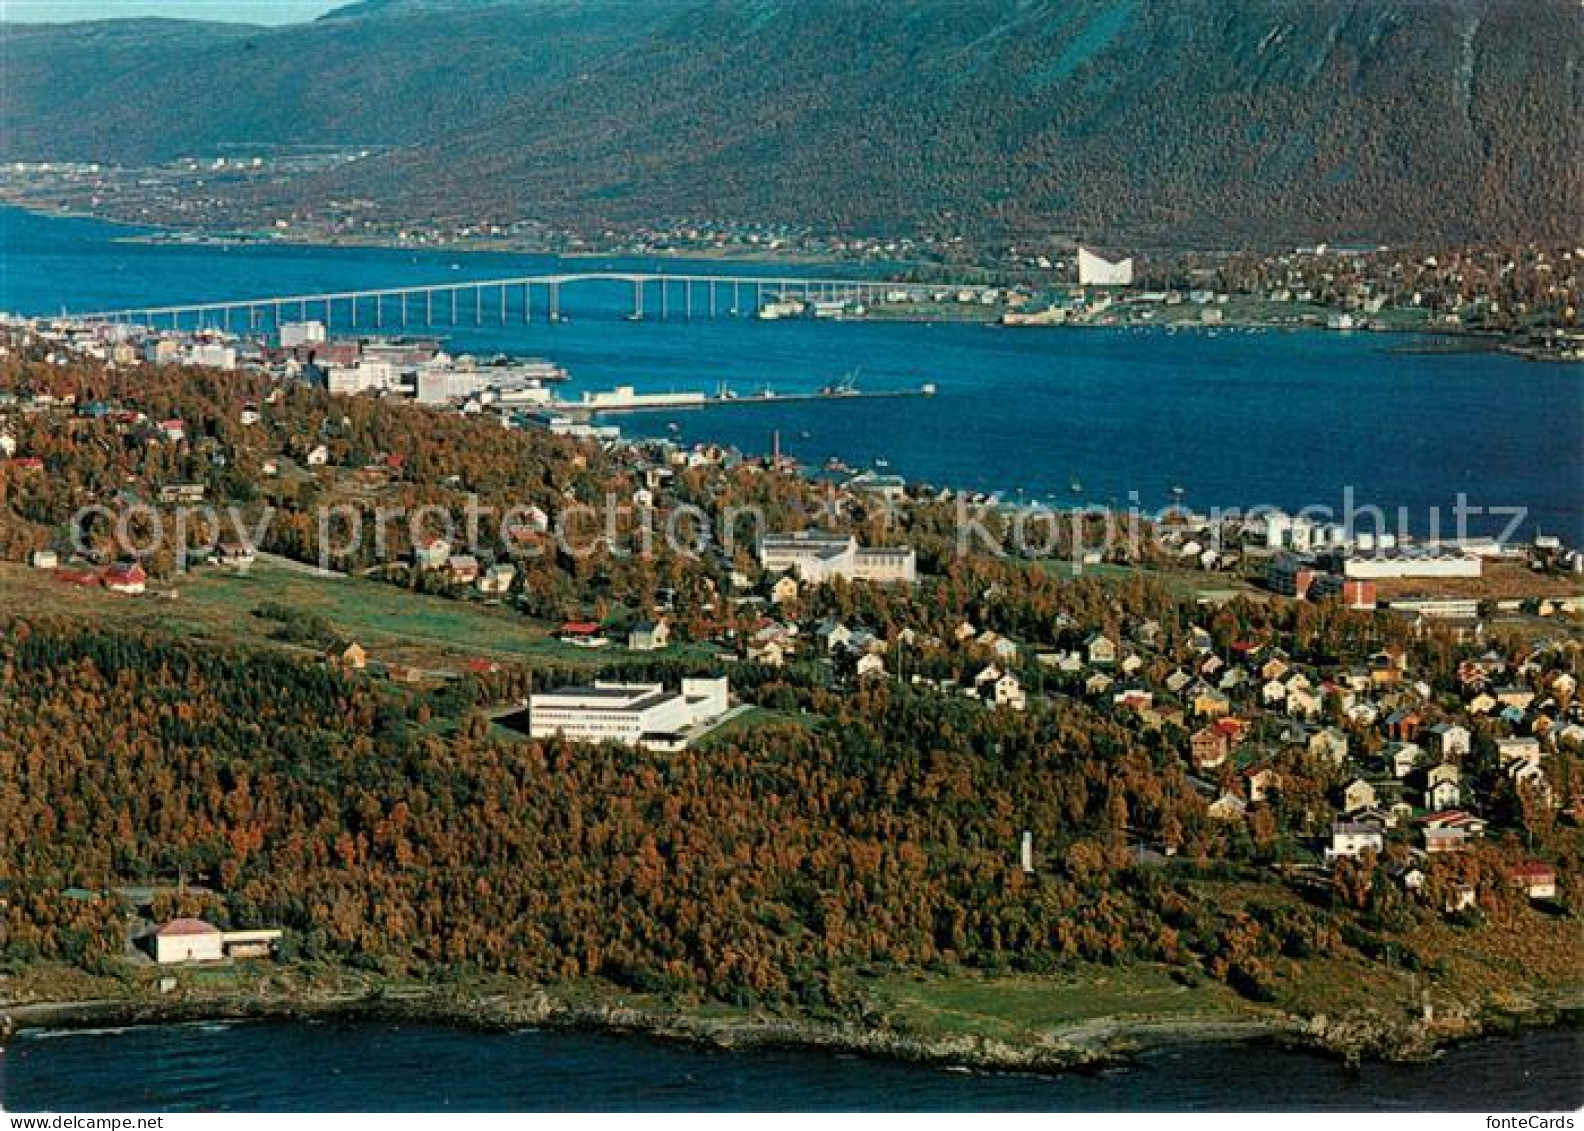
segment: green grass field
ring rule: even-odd
[[[1063,977],[1007,976],[984,978],[965,973],[950,976],[894,975],[878,980],[870,989],[871,1002],[883,1012],[915,1031],[956,1032],[1006,1040],[1077,1026],[1101,1018],[1165,1019],[1182,1021],[1235,1020],[1250,1013],[1246,1004],[1222,984],[1206,981],[1190,987],[1172,979],[1165,969],[1154,966],[1139,965],[1114,968],[1094,967]]]
[[[211,568],[159,584],[145,597],[129,597],[57,583],[49,573],[0,564],[0,609],[24,615],[50,613],[123,625],[172,630],[190,638],[245,645],[281,645],[271,637],[276,624],[257,615],[258,608],[273,603],[323,617],[341,638],[362,643],[373,659],[440,668],[471,657],[520,662],[538,660],[562,666],[600,666],[625,660],[687,658],[693,653],[681,647],[655,653],[631,654],[617,645],[593,651],[569,646],[551,638],[552,626],[501,607],[416,593],[375,580],[352,577],[320,577],[307,570],[261,561],[245,573]]]

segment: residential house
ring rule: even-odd
[[[1371,783],[1361,778],[1356,778],[1345,787],[1343,793],[1343,811],[1350,814],[1377,805],[1378,801],[1377,791]]]
[[[1519,685],[1502,687],[1495,690],[1494,695],[1498,704],[1507,707],[1514,707],[1521,711],[1527,711],[1533,703],[1536,697],[1534,691],[1527,687]]]
[[[1382,763],[1397,780],[1405,779],[1416,767],[1424,757],[1424,750],[1413,742],[1390,742],[1381,752]]]
[[[556,632],[557,639],[564,643],[583,648],[592,649],[605,647],[609,643],[598,622],[570,621],[562,624]]]
[[[1328,759],[1335,765],[1339,766],[1346,761],[1349,750],[1349,739],[1345,732],[1334,726],[1327,726],[1309,739],[1308,748],[1310,754]]]
[[[453,584],[464,585],[473,585],[480,577],[480,563],[474,555],[453,555],[446,560],[446,579]]]
[[[814,634],[816,640],[822,643],[827,654],[849,647],[853,637],[853,631],[841,622],[827,619],[816,625]]]
[[[873,652],[866,652],[858,658],[855,667],[855,674],[860,680],[877,679],[884,678],[886,674],[884,659],[880,654]]]
[[[771,587],[770,592],[771,603],[778,606],[796,601],[799,594],[799,583],[793,575],[787,574],[777,579]]]
[[[655,651],[668,647],[671,630],[665,621],[645,621],[636,622],[629,631],[626,645],[630,651]]]
[[[1514,866],[1510,873],[1513,883],[1524,891],[1527,897],[1532,900],[1554,900],[1557,896],[1557,875],[1554,867],[1541,861],[1529,860]]]
[[[1460,769],[1455,763],[1443,762],[1429,769],[1426,778],[1426,785],[1424,795],[1424,802],[1427,809],[1434,811],[1453,809],[1461,805]]]
[[[1466,728],[1457,723],[1443,722],[1430,727],[1428,731],[1430,748],[1446,760],[1468,756],[1471,746],[1471,732]]]
[[[487,568],[479,577],[476,584],[481,594],[502,595],[509,592],[516,576],[516,567],[510,563],[496,563]]]
[[[1114,665],[1118,658],[1118,645],[1102,632],[1094,632],[1084,642],[1084,648],[1090,665]]]
[[[1384,838],[1381,829],[1376,825],[1359,822],[1345,821],[1334,823],[1331,828],[1330,842],[1324,851],[1327,861],[1335,861],[1344,858],[1357,858],[1368,850],[1378,855],[1384,849]]]
[[[1231,699],[1221,690],[1202,685],[1192,694],[1191,705],[1193,713],[1200,717],[1217,718],[1228,714],[1231,709]]]
[[[1466,828],[1455,826],[1445,826],[1427,827],[1422,830],[1425,853],[1435,855],[1461,851],[1466,848],[1470,836]]]
[[[102,585],[110,591],[126,595],[142,595],[147,589],[147,574],[138,563],[119,563],[112,566],[103,574]]]
[[[1268,800],[1272,793],[1281,789],[1281,774],[1269,766],[1259,766],[1246,773],[1245,778],[1246,788],[1249,800],[1256,803]]]
[[[1234,793],[1228,792],[1222,792],[1219,797],[1208,806],[1208,815],[1214,819],[1226,821],[1236,821],[1241,820],[1245,817],[1247,810],[1247,803],[1240,797]]]
[[[1213,726],[1207,725],[1194,732],[1190,739],[1192,759],[1195,766],[1201,769],[1214,769],[1223,764],[1229,756],[1231,747],[1230,739],[1225,732]]]
[[[1095,672],[1087,678],[1084,685],[1086,693],[1092,696],[1105,694],[1115,682],[1112,677],[1102,672]]]
[[[1538,762],[1524,761],[1511,762],[1506,768],[1506,772],[1519,796],[1545,808],[1554,808],[1556,803],[1554,788]]]
[[[361,671],[366,669],[368,661],[367,653],[363,647],[356,642],[352,642],[342,647],[331,650],[329,657],[331,664],[346,670]]]
[[[426,570],[437,570],[445,567],[452,555],[452,546],[448,540],[441,538],[422,539],[414,545],[412,552],[413,561],[418,568]]]
[[[1538,765],[1544,755],[1538,739],[1532,736],[1498,738],[1495,742],[1499,763],[1504,766],[1516,761],[1527,761]]]
[[[1312,688],[1305,686],[1295,686],[1289,682],[1286,700],[1287,713],[1290,717],[1312,720],[1319,717],[1323,709],[1323,698]]]

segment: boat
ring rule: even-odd
[[[822,387],[820,391],[820,396],[835,397],[856,396],[859,371],[856,367],[839,381]]]
[[[882,470],[890,468],[889,461],[883,457],[878,457],[873,461],[875,467]]]
[[[1083,491],[1083,486],[1080,480],[1076,476],[1070,481],[1069,488],[1070,492],[1077,495]]]

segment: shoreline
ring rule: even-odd
[[[520,245],[494,238],[455,244],[422,246],[391,239],[351,236],[337,238],[321,233],[250,238],[234,232],[156,225],[73,208],[51,208],[15,199],[0,198],[0,205],[46,219],[86,220],[125,229],[113,242],[146,246],[188,248],[245,247],[282,247],[325,250],[358,249],[428,254],[536,256],[570,261],[610,259],[743,264],[761,267],[875,267],[874,259],[803,251],[780,252],[748,248],[651,249],[645,250],[558,247],[554,245]],[[1362,326],[1339,332],[1320,323],[1280,321],[1261,317],[1241,317],[1215,324],[1202,324],[1192,320],[1063,323],[1044,325],[1006,325],[995,315],[970,314],[955,316],[901,311],[848,317],[837,321],[908,324],[952,323],[1021,330],[1147,329],[1171,332],[1232,331],[1355,333],[1395,338],[1416,337],[1427,339],[1427,344],[1382,346],[1383,352],[1433,355],[1502,354],[1534,363],[1578,364],[1578,358],[1554,357],[1530,347],[1528,334],[1414,325]],[[922,260],[891,260],[884,265],[894,270],[938,266]],[[900,281],[879,277],[876,282]]]
[[[179,1000],[114,998],[18,1003],[0,1006],[0,1040],[31,1030],[65,1032],[103,1028],[211,1022],[381,1022],[437,1025],[481,1032],[510,1032],[531,1028],[632,1037],[727,1051],[794,1051],[858,1056],[945,1069],[1052,1074],[1095,1071],[1132,1065],[1144,1054],[1208,1044],[1261,1045],[1331,1057],[1355,1066],[1368,1062],[1428,1063],[1449,1047],[1475,1040],[1584,1025],[1584,1001],[1535,1002],[1530,1008],[1435,1025],[1373,1017],[1306,1018],[1274,1011],[1244,1015],[1126,1015],[1090,1017],[1017,1042],[966,1033],[920,1033],[820,1019],[769,1015],[721,1017],[612,1002],[575,1003],[540,987],[512,993],[492,993],[434,987],[356,993],[342,992],[264,997],[242,994],[192,995]]]

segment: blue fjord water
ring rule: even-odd
[[[1136,1065],[1097,1073],[1050,1076],[956,1072],[842,1056],[784,1051],[716,1051],[631,1038],[546,1031],[488,1034],[418,1024],[181,1024],[91,1032],[27,1031],[0,1053],[0,1106],[13,1111],[62,1110],[737,1110],[1422,1110],[1539,1111],[1577,1108],[1584,1100],[1584,1038],[1576,1030],[1539,1032],[1455,1048],[1431,1065],[1367,1065],[1357,1070],[1312,1054],[1236,1045],[1189,1046],[1146,1054]]]
[[[754,406],[622,418],[628,432],[725,441],[762,453],[778,429],[784,448],[814,464],[834,455],[859,466],[881,459],[908,477],[1035,498],[1160,506],[1178,484],[1192,506],[1341,505],[1348,485],[1362,502],[1409,509],[1415,530],[1465,491],[1476,504],[1528,507],[1532,525],[1584,542],[1584,373],[1489,355],[1405,355],[1382,352],[1400,339],[1316,333],[1015,332],[974,325],[782,322],[731,319],[628,323],[626,286],[581,287],[562,296],[568,322],[532,324],[440,327],[458,350],[537,352],[569,367],[574,390],[630,383],[644,389],[812,390],[858,367],[865,389],[938,385],[936,398]],[[1124,1071],[1056,1077],[959,1073],[800,1052],[718,1052],[589,1034],[530,1032],[507,1035],[373,1024],[205,1025],[22,1034],[0,1053],[0,1107],[11,1109],[777,1109],[1551,1109],[1584,1104],[1584,1045],[1574,1030],[1473,1043],[1428,1066],[1346,1068],[1326,1059],[1277,1049],[1214,1045],[1154,1052]],[[613,265],[619,261],[346,248],[166,246],[124,242],[125,228],[0,209],[0,309],[30,314],[428,283]],[[665,269],[781,275],[781,268],[668,262]]]
[[[1340,519],[1348,498],[1387,509],[1395,530],[1397,508],[1406,508],[1408,529],[1424,534],[1437,511],[1442,533],[1450,533],[1459,493],[1479,507],[1524,507],[1534,528],[1584,542],[1584,371],[1573,365],[1532,363],[1501,355],[1387,352],[1413,339],[1360,333],[1127,330],[1008,330],[984,325],[787,321],[702,317],[706,295],[696,290],[692,322],[681,320],[681,289],[672,283],[670,321],[657,321],[658,289],[651,286],[644,323],[624,321],[632,296],[627,284],[586,284],[564,290],[565,323],[546,324],[542,291],[527,326],[514,304],[507,326],[492,325],[499,307],[486,300],[484,326],[469,325],[474,311],[464,302],[461,325],[437,327],[458,350],[540,353],[570,368],[573,391],[628,383],[647,390],[811,391],[857,368],[862,389],[899,389],[935,382],[935,398],[738,406],[620,418],[627,433],[722,441],[764,453],[778,430],[784,450],[815,466],[835,455],[858,467],[880,460],[911,479],[1057,502],[1163,506],[1177,485],[1191,507],[1324,506]],[[847,267],[806,268],[344,248],[154,245],[124,241],[126,230],[87,220],[46,218],[0,208],[0,309],[31,313],[382,287],[623,265],[681,271],[851,275]],[[1475,533],[1497,533],[1507,520],[1483,514],[1469,524]]]

